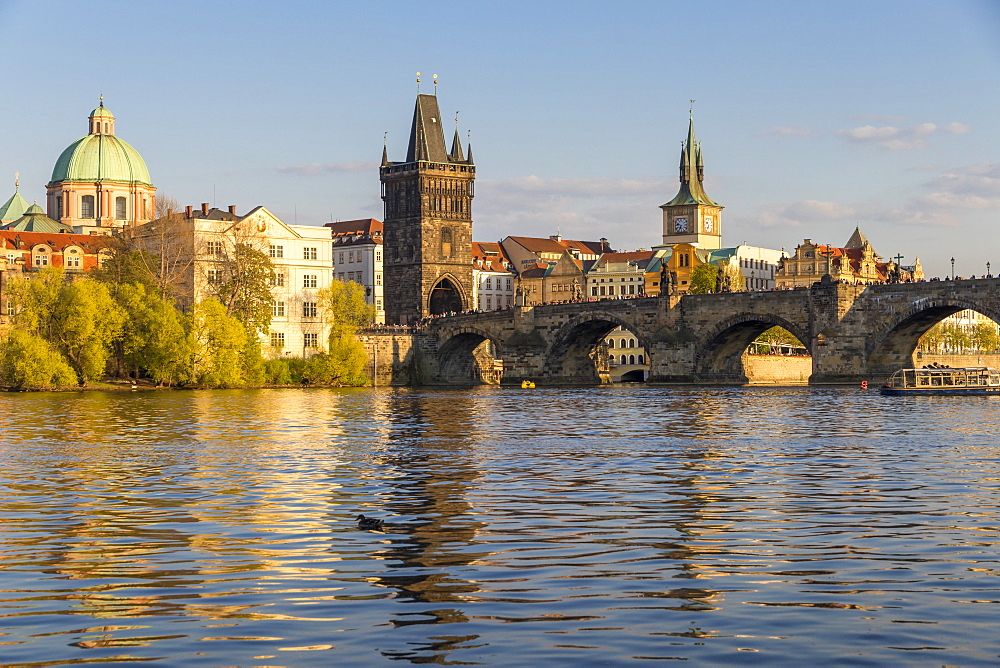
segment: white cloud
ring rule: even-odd
[[[919,150],[927,147],[926,138],[938,135],[947,135],[964,134],[971,131],[971,126],[955,122],[942,126],[929,122],[925,122],[906,127],[891,125],[875,126],[870,124],[837,131],[837,135],[859,144],[873,144],[892,151],[907,150]]]
[[[926,185],[939,191],[967,195],[980,196],[985,198],[1000,199],[1000,163],[987,163],[957,168],[944,173]]]

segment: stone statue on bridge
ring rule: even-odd
[[[669,271],[667,265],[663,264],[661,267],[660,276],[660,296],[672,296],[676,295],[676,291],[677,279],[676,272]]]

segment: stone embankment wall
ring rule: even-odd
[[[374,375],[374,386],[407,386],[420,384],[423,373],[422,357],[416,340],[418,335],[408,332],[387,332],[385,333],[363,333],[358,337],[365,346],[368,358],[365,373],[371,381]]]
[[[1000,354],[963,355],[933,354],[922,353],[922,354],[914,353],[913,360],[914,367],[919,368],[934,363],[954,367],[961,367],[984,366],[995,368],[1000,368]]]
[[[812,372],[812,358],[807,356],[759,355],[743,355],[744,368],[751,384],[781,385],[788,384],[808,384],[809,378]]]

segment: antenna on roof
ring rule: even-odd
[[[421,74],[418,70],[416,73],[417,93],[420,94],[420,84],[421,80],[420,78]]]
[[[437,93],[438,76],[437,74],[433,74],[434,94],[436,97]]]

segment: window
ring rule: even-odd
[[[44,247],[40,247],[35,249],[32,260],[33,266],[49,266],[48,248]]]
[[[272,348],[276,348],[280,349],[284,348],[285,342],[285,336],[283,332],[272,332],[270,335],[270,344]]]
[[[382,298],[377,298],[376,301],[376,309],[380,311],[381,311],[383,307],[382,304]]]
[[[75,249],[70,249],[66,251],[66,255],[64,261],[66,267],[73,268],[79,268],[81,265],[79,252]]]
[[[271,287],[284,287],[285,283],[285,275],[282,273],[275,272],[271,274],[270,283]]]
[[[488,277],[485,282],[485,289],[489,290],[492,289],[492,278]]]
[[[630,365],[634,365],[635,363],[635,357],[634,355],[630,355],[629,358],[629,363]]]
[[[375,261],[377,262],[381,262],[382,260],[382,255],[381,251],[375,251]]]
[[[208,255],[217,256],[223,256],[223,241],[208,241],[206,251]]]
[[[615,343],[614,339],[609,339],[607,342],[609,348],[613,349],[614,347],[615,349]]]
[[[273,258],[284,258],[284,250],[282,245],[269,245],[269,256]]]
[[[86,195],[82,197],[81,208],[81,218],[95,218],[95,211],[94,207],[95,203],[95,197],[92,195]]]
[[[317,275],[311,274],[303,274],[303,288],[316,288],[318,280],[317,279]]]
[[[317,260],[317,247],[303,247],[303,259],[308,260]]]
[[[116,197],[115,202],[115,218],[119,220],[124,220],[127,216],[127,212],[126,197]]]
[[[354,263],[355,261],[355,255],[353,251],[348,251],[348,263]]]
[[[308,318],[312,318],[317,317],[317,302],[303,302],[303,317]]]
[[[314,333],[304,333],[304,347],[309,348],[318,348],[318,334]]]
[[[507,278],[509,279],[506,279],[506,288],[508,291],[512,289],[512,279]]]
[[[637,358],[637,363],[641,365],[644,364],[644,356],[642,355],[638,355]]]
[[[488,310],[492,310],[492,297],[487,295],[486,300],[486,309]]]
[[[382,274],[380,273],[376,273],[375,276],[375,285],[380,286],[382,285]]]
[[[207,269],[207,281],[209,285],[218,285],[222,283],[223,278],[221,270],[217,269]]]
[[[271,311],[272,317],[285,317],[285,301],[272,301],[271,306]]]
[[[342,265],[345,261],[344,256],[344,252],[340,252],[339,255],[338,263]]]
[[[598,296],[598,287],[596,286],[592,286],[592,296]]]

